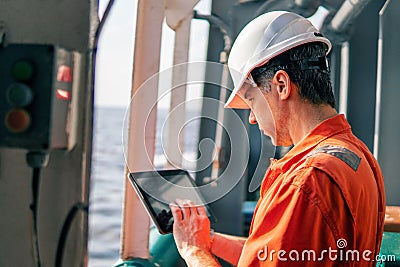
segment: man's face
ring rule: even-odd
[[[287,146],[293,144],[289,133],[288,122],[290,116],[287,105],[288,101],[281,99],[279,92],[287,86],[287,82],[282,81],[289,78],[286,72],[279,71],[270,82],[270,89],[266,93],[266,89],[257,87],[254,83],[247,83],[242,87],[241,94],[242,97],[250,109],[249,122],[251,124],[258,124],[261,131],[266,135],[270,137],[273,144],[279,146]]]
[[[276,136],[276,130],[275,123],[268,100],[268,93],[263,92],[260,88],[249,85],[251,84],[246,84],[243,92],[243,96],[244,100],[250,109],[249,122],[251,124],[258,124],[259,128],[263,133],[271,138],[273,143],[275,144]]]

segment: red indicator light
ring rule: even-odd
[[[8,130],[15,133],[20,133],[26,131],[29,127],[31,122],[31,118],[29,113],[23,109],[11,109],[6,115],[5,120],[5,124]]]
[[[58,67],[57,76],[57,81],[62,82],[71,82],[72,80],[72,71],[71,67],[65,65],[61,65]]]
[[[64,90],[60,89],[56,89],[56,95],[58,99],[65,100],[70,100],[71,98],[71,92],[69,91]]]

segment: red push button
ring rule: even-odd
[[[58,99],[65,100],[70,100],[71,98],[71,92],[69,91],[64,90],[60,89],[56,89],[56,95]]]
[[[60,82],[71,82],[72,80],[72,71],[71,67],[65,65],[61,65],[58,67],[57,76],[57,81]]]

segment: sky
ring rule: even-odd
[[[112,10],[108,18],[99,41],[97,57],[95,88],[95,106],[109,106],[126,107],[129,105],[132,76],[133,57],[135,34],[137,0],[115,0]],[[193,20],[191,26],[191,32],[189,56],[189,62],[205,60],[209,26],[207,22],[198,20]],[[166,69],[172,66],[173,59],[174,32],[164,22],[163,29],[160,70]],[[211,7],[211,0],[200,0],[195,9],[204,14],[209,14]],[[187,91],[187,100],[198,97],[202,94],[202,90],[197,88],[196,90],[191,89]],[[109,0],[99,0],[99,15],[101,18]],[[161,107],[168,107],[169,100],[166,98],[158,104]]]

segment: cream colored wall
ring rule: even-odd
[[[53,44],[70,50],[77,51],[75,68],[79,69],[75,79],[74,105],[77,118],[76,146],[70,151],[66,150],[58,150],[50,151],[50,157],[48,166],[42,170],[39,199],[38,220],[39,243],[42,266],[54,266],[56,250],[59,236],[64,222],[68,213],[73,205],[80,202],[87,204],[88,200],[89,176],[91,152],[92,124],[92,96],[90,67],[91,52],[89,48],[94,33],[93,29],[97,24],[97,0],[87,1],[76,0],[60,1],[42,0],[38,1],[18,0],[0,0],[0,20],[5,24],[7,33],[6,38],[8,43],[32,43]],[[32,243],[32,227],[31,212],[29,207],[32,202],[32,170],[26,165],[25,158],[26,150],[5,148],[0,148],[0,266],[34,266]],[[87,266],[87,213],[78,212],[78,216],[74,218],[66,243],[63,266]]]

